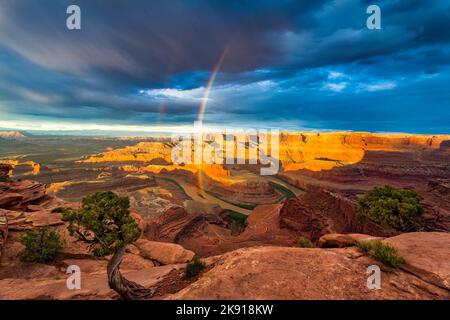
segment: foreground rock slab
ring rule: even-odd
[[[324,235],[319,239],[318,244],[321,247],[327,248],[336,247],[345,247],[352,246],[356,245],[359,241],[368,241],[381,240],[385,238],[380,237],[376,237],[364,234],[338,234],[332,233],[334,234],[328,234]]]
[[[16,300],[29,299],[75,300],[103,299],[118,299],[118,295],[114,291],[109,288],[106,273],[100,274],[95,274],[83,273],[81,279],[81,290],[72,290],[67,288],[65,276],[58,279],[51,278],[39,279],[6,279],[0,280],[0,299]],[[160,266],[162,267],[144,269],[137,271],[123,272],[127,279],[137,282],[147,287],[153,286],[172,271],[176,267],[170,266]]]
[[[402,268],[416,275],[422,279],[436,285],[450,290],[450,234],[437,232],[417,232],[413,233],[407,233],[394,237],[386,239],[385,241],[395,247],[398,253],[405,259],[406,263]]]
[[[366,271],[368,266],[379,263],[361,254],[357,248],[341,249],[316,249],[273,247],[256,247],[242,249],[223,255],[212,269],[204,274],[200,279],[177,293],[166,298],[171,299],[324,299],[446,299],[450,298],[449,292],[426,282],[408,273],[398,270],[389,270],[383,271],[381,289],[377,290],[368,290],[367,285],[367,276]]]
[[[172,264],[183,263],[191,261],[194,257],[195,253],[182,247],[181,245],[171,243],[152,241],[141,239],[134,244],[140,250],[141,254],[148,255],[149,258],[158,262],[162,264]]]

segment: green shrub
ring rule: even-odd
[[[247,224],[247,220],[248,216],[232,210],[226,210],[226,215],[232,220],[229,226],[232,235],[236,236],[240,234],[245,228]]]
[[[152,260],[152,259],[149,253],[148,252],[144,252],[140,255],[145,259],[148,260]]]
[[[357,213],[358,217],[366,217],[377,223],[389,226],[397,230],[406,232],[419,230],[423,224],[423,209],[420,203],[420,196],[413,190],[399,189],[386,185],[383,187],[376,187],[372,190],[368,192],[359,200]]]
[[[190,278],[195,276],[197,275],[206,267],[204,263],[199,259],[198,258],[194,258],[191,262],[188,263],[186,267],[185,272],[186,277]]]
[[[313,243],[307,238],[302,236],[298,236],[295,241],[298,246],[302,248],[313,248],[315,247]]]
[[[369,253],[371,249],[372,251],[373,245],[370,241],[359,241],[358,240],[357,245],[360,249],[366,253]]]
[[[44,228],[35,229],[27,231],[21,238],[21,243],[25,246],[25,250],[21,254],[21,258],[23,261],[45,263],[53,260],[60,249],[61,249],[62,245],[59,234],[44,227]]]
[[[227,210],[226,211],[227,215],[234,220],[239,222],[242,224],[246,223],[246,221],[248,217],[247,215],[240,213],[229,209]]]
[[[397,268],[405,262],[404,258],[399,255],[396,251],[394,247],[391,246],[380,241],[361,241],[357,242],[357,246],[362,250],[375,259],[383,263],[392,267]]]

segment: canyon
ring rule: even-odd
[[[154,299],[450,299],[450,135],[382,134],[350,132],[316,133],[280,133],[279,157],[280,169],[274,176],[260,176],[260,164],[173,164],[171,154],[174,143],[166,138],[132,140],[106,139],[86,139],[76,152],[62,151],[65,141],[42,142],[55,156],[48,159],[39,154],[35,155],[37,142],[31,138],[19,139],[24,144],[21,152],[0,153],[0,163],[9,177],[0,182],[0,299],[118,299],[117,294],[108,287],[106,276],[107,258],[93,258],[86,247],[70,236],[59,212],[62,207],[78,208],[82,198],[95,192],[110,190],[130,198],[132,215],[138,223],[142,233],[139,240],[128,248],[121,266],[122,272],[130,279],[149,287],[159,287]],[[424,227],[420,232],[404,233],[366,219],[357,218],[358,199],[373,187],[386,185],[418,191],[424,210]],[[19,240],[24,231],[43,226],[58,231],[66,244],[54,263],[47,264],[25,263],[18,258],[23,247]],[[382,265],[382,290],[369,290],[366,286],[366,268],[379,263],[355,246],[360,239],[379,240],[393,245],[407,261],[399,270]],[[68,290],[65,285],[67,265],[79,265],[83,273],[82,290]],[[207,268],[197,278],[186,280],[182,270],[195,256],[203,260]],[[295,242],[301,236],[310,240],[316,248],[300,248]],[[13,142],[5,139],[0,146]],[[152,259],[145,258],[149,252]]]

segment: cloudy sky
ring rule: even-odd
[[[350,0],[321,1],[317,0],[204,0],[126,0],[39,0],[0,0],[0,128],[31,130],[66,130],[148,132],[165,132],[192,126],[198,115],[208,82],[214,69],[222,61],[206,103],[204,125],[214,128],[230,127],[277,128],[284,130],[342,130],[432,133],[450,133],[450,0],[394,0],[382,1]],[[66,29],[66,7],[75,3],[81,7],[81,30]],[[367,30],[367,6],[376,3],[381,8],[382,30]]]

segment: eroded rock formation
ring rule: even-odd
[[[195,255],[195,253],[189,250],[187,250],[181,246],[177,244],[172,243],[155,241],[151,241],[143,239],[139,239],[134,245],[139,249],[142,255],[148,256],[149,259],[154,260],[162,264],[173,264],[186,263],[192,260]]]
[[[383,237],[378,237],[372,236],[365,234],[343,234],[332,233],[321,236],[318,242],[318,246],[323,248],[346,247],[353,246],[357,245],[358,242],[363,241],[376,241],[383,240]]]
[[[386,227],[382,227],[366,219],[357,220],[356,213],[357,206],[356,202],[340,195],[323,189],[315,188],[311,188],[296,198],[289,199],[283,206],[280,215],[280,226],[293,230],[316,242],[322,235],[330,233],[365,233],[378,236],[389,236],[397,233],[393,230]]]
[[[41,166],[40,164],[33,161],[26,161],[22,162],[19,160],[1,159],[0,162],[2,164],[11,166],[8,174],[13,175],[15,171],[19,171],[19,174],[24,176],[25,175],[37,175],[39,174],[41,170]]]
[[[65,205],[72,206],[59,199],[46,194],[46,186],[34,181],[25,180],[23,181],[0,182],[0,212],[6,219],[9,230],[24,230],[38,227],[62,224],[60,213],[54,212],[56,209]]]
[[[11,170],[12,172],[13,167],[11,165],[7,164],[0,163],[0,181],[2,180],[6,180],[10,175]]]

